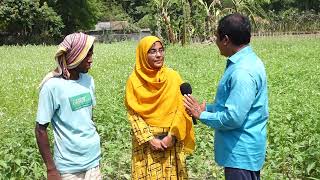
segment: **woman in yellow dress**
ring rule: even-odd
[[[165,179],[171,180],[180,179],[188,179],[188,175],[186,167],[185,157],[193,151],[195,147],[195,141],[192,121],[185,111],[183,104],[183,97],[180,92],[180,85],[182,82],[180,75],[174,70],[169,68],[164,65],[164,47],[162,41],[158,38],[154,36],[148,36],[141,39],[136,50],[136,62],[135,67],[126,84],[126,94],[125,101],[128,113],[128,118],[132,127],[132,171],[131,173],[132,179],[150,180]]]

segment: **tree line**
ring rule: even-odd
[[[295,0],[2,0],[0,3],[0,39],[0,43],[17,42],[44,42],[49,43],[60,38],[65,35],[77,31],[84,31],[92,29],[98,21],[127,21],[131,24],[127,30],[128,32],[137,31],[142,28],[150,28],[153,34],[161,37],[171,43],[176,43],[180,42],[183,44],[190,42],[191,40],[202,41],[210,40],[216,27],[217,21],[224,15],[234,12],[239,12],[248,15],[253,23],[255,32],[268,31],[315,31],[319,30],[320,24],[320,1],[316,0],[307,0],[303,1]]]

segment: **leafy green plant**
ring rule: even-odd
[[[265,64],[268,76],[270,116],[268,124],[268,142],[266,162],[261,172],[262,179],[320,179],[320,153],[319,146],[320,130],[319,113],[320,91],[320,69],[318,57],[319,41],[319,36],[305,36],[301,37],[253,38],[252,46]],[[34,134],[34,128],[38,97],[37,86],[47,72],[55,67],[54,56],[56,46],[29,46],[0,46],[0,55],[2,59],[0,63],[0,94],[0,179],[44,179],[46,174],[45,167],[38,151]],[[89,73],[95,78],[96,88],[97,105],[94,110],[94,118],[101,141],[102,152],[101,169],[104,177],[111,179],[130,179],[131,144],[130,125],[127,119],[123,100],[126,80],[134,67],[136,42],[123,42],[110,44],[95,44],[93,66]],[[214,44],[193,44],[183,47],[176,45],[166,45],[166,64],[179,72],[184,80],[192,84],[194,94],[200,101],[205,100],[212,102],[220,78],[224,71],[226,57],[222,57]],[[190,178],[197,179],[223,179],[223,170],[214,163],[213,130],[200,123],[196,127],[196,151],[186,159]]]

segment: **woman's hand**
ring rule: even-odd
[[[168,135],[163,138],[162,141],[165,145],[167,147],[165,148],[169,148],[172,147],[175,143],[175,137],[171,135],[168,134]]]
[[[151,147],[152,150],[157,151],[164,151],[165,148],[167,148],[163,141],[156,138],[155,138],[151,140],[150,139],[149,143]]]

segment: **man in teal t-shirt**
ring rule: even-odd
[[[219,22],[216,34],[216,43],[222,55],[228,57],[224,74],[220,80],[214,102],[213,104],[200,104],[190,95],[185,96],[185,104],[189,114],[198,119],[203,123],[215,130],[214,143],[215,159],[218,164],[224,167],[226,180],[256,180],[260,179],[260,171],[265,161],[267,134],[266,130],[268,115],[268,102],[267,79],[264,65],[260,59],[249,45],[251,36],[251,26],[248,18],[242,15],[235,13],[222,18]]]
[[[99,167],[99,162],[101,157],[100,142],[100,138],[96,130],[92,117],[92,110],[96,103],[94,93],[94,82],[92,77],[87,73],[91,66],[92,60],[94,37],[81,33],[76,33],[68,35],[60,45],[56,55],[56,60],[59,66],[56,70],[50,73],[45,77],[40,86],[40,90],[35,132],[39,149],[47,168],[47,175],[49,180],[78,178],[81,179],[94,179],[92,180],[102,179]],[[47,132],[47,125],[51,122],[54,134],[54,157],[52,158]]]

